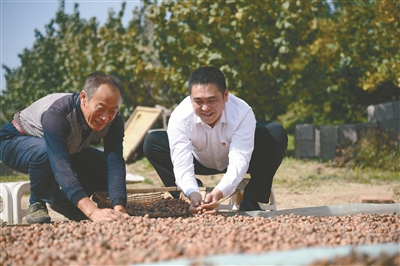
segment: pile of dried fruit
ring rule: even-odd
[[[129,193],[128,195],[127,204],[126,208],[128,213],[133,216],[142,216],[147,215],[151,218],[166,217],[174,217],[185,216],[190,215],[189,210],[189,203],[188,199],[176,199],[170,196],[165,196],[164,192],[156,191],[157,192],[139,193]],[[96,203],[99,208],[111,208],[110,200],[107,192],[96,192],[91,197],[92,201]]]
[[[363,253],[359,253],[352,251],[349,255],[345,256],[336,256],[330,260],[327,259],[314,261],[310,266],[327,266],[344,265],[349,266],[354,265],[389,266],[396,266],[400,265],[400,250],[398,254],[389,255],[384,252],[380,253],[378,257],[371,256],[367,254]]]
[[[170,197],[164,199],[152,202],[146,203],[127,203],[127,213],[134,216],[143,216],[147,214],[150,217],[171,217],[184,216],[189,215],[189,203],[181,199],[177,199]]]
[[[285,250],[309,247],[327,247],[347,245],[357,245],[379,243],[400,243],[400,215],[393,213],[382,215],[354,215],[323,217],[311,216],[306,217],[293,215],[270,218],[254,217],[237,215],[228,217],[221,215],[214,216],[202,215],[173,218],[153,218],[137,216],[125,221],[104,223],[82,222],[68,222],[49,224],[25,226],[9,226],[1,228],[0,241],[0,265],[124,265],[212,255],[238,253],[257,254],[269,251]]]

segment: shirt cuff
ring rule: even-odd
[[[124,207],[125,209],[126,207],[126,200],[119,198],[120,199],[115,199],[111,202],[112,208],[113,208],[118,205],[120,205]]]
[[[82,190],[81,191],[77,191],[76,193],[72,195],[71,200],[72,203],[76,206],[77,206],[78,202],[85,197],[88,197],[86,193]]]
[[[185,193],[184,191],[185,196],[188,197],[189,197],[190,194],[194,192],[196,192],[200,193],[199,189],[189,188],[188,191],[187,189]]]

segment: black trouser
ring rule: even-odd
[[[249,168],[247,172],[251,177],[249,182],[245,188],[244,194],[247,198],[268,204],[274,176],[283,159],[287,146],[287,133],[279,123],[273,122],[268,123],[268,124],[256,127],[254,148],[251,159]],[[143,147],[145,156],[153,166],[166,187],[176,186],[172,162],[170,156],[170,151],[168,137],[166,131],[153,131],[146,136]],[[208,168],[202,165],[193,157],[194,168],[197,175],[209,175],[225,173],[226,169],[223,171]]]

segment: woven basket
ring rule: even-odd
[[[148,216],[153,218],[162,217],[173,217],[186,216],[190,214],[188,211],[190,201],[178,187],[161,187],[157,188],[149,188],[127,189],[127,212],[133,216],[143,216],[147,214]],[[94,192],[91,197],[92,201],[96,203],[99,208],[112,208],[108,192]],[[238,194],[241,190],[237,189],[234,193],[220,200],[218,204],[225,204]],[[214,189],[211,187],[200,187],[199,189],[204,200],[205,195],[211,192]],[[168,213],[163,213],[155,208],[153,208],[158,205],[162,205],[168,209]],[[169,192],[180,192],[180,199],[173,199]],[[182,209],[182,205],[186,202],[186,208]]]
[[[189,215],[188,210],[189,204],[180,199],[173,199],[171,195],[167,192],[176,191],[180,192],[179,188],[175,187],[163,187],[161,188],[153,188],[131,189],[127,189],[127,213],[133,216],[142,216],[147,215],[152,218],[163,217],[176,217]],[[92,201],[96,203],[99,208],[112,208],[108,192],[101,191],[93,193],[91,197]],[[182,208],[183,203],[187,204]],[[168,213],[163,212],[168,210]]]

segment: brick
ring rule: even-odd
[[[394,201],[392,198],[392,197],[384,195],[377,195],[379,196],[373,195],[362,195],[364,196],[360,196],[360,202],[363,203],[370,203],[381,204],[394,203]]]

